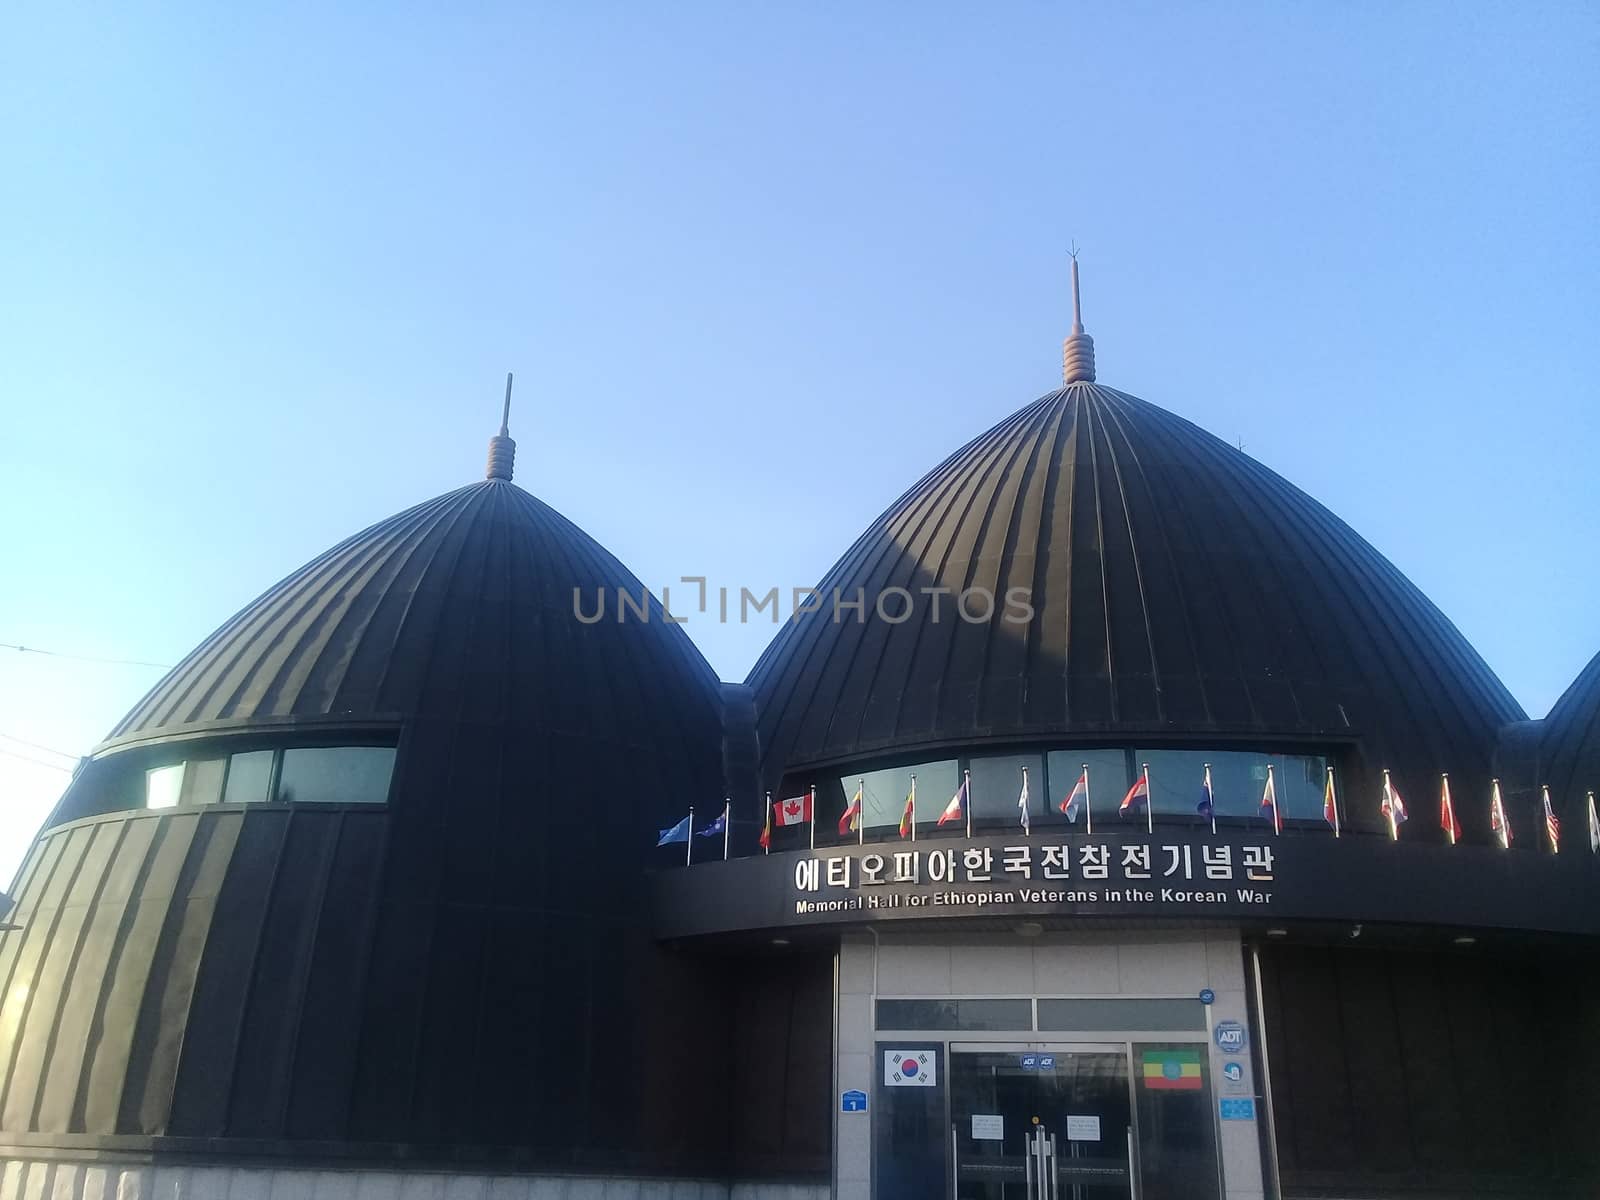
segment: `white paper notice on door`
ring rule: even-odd
[[[972,1139],[978,1140],[1004,1141],[1003,1127],[1004,1119],[1002,1114],[972,1114],[971,1120],[972,1126]]]
[[[1067,1136],[1069,1141],[1101,1141],[1100,1119],[1098,1115],[1073,1115],[1069,1114],[1066,1119],[1067,1125]]]

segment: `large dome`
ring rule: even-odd
[[[707,811],[723,797],[719,682],[690,642],[621,564],[573,524],[505,479],[488,479],[411,508],[344,541],[263,594],[198,647],[136,706],[78,776],[18,875],[17,919],[28,927],[27,955],[0,1005],[0,1052],[15,1062],[0,1118],[4,1134],[133,1138],[141,1148],[205,1142],[219,1152],[284,1153],[285,1145],[349,1146],[374,1159],[503,1161],[594,1168],[698,1169],[722,1151],[721,1130],[697,1131],[699,1073],[638,1064],[652,1045],[684,1045],[698,1028],[705,988],[672,969],[650,942],[644,918],[645,869],[680,856],[655,850],[655,832],[698,802]],[[573,606],[621,589],[649,616],[586,623]],[[160,797],[152,781],[177,771],[181,788]],[[635,992],[653,996],[647,1012],[629,1006]],[[621,1094],[605,1082],[627,1076],[637,1083]]]
[[[661,607],[615,557],[555,510],[510,482],[490,478],[417,505],[344,540],[268,591],[215,632],[161,681],[111,732],[112,742],[180,729],[322,720],[488,719],[592,736],[598,731],[673,759],[680,757],[688,728],[716,710],[717,678],[680,628],[662,619]],[[586,623],[575,618],[574,590],[590,615],[600,593],[614,601],[619,589],[649,605],[649,618]]]
[[[912,487],[867,529],[821,583],[822,610],[794,620],[781,631],[751,672],[766,774],[908,750],[1059,737],[1334,741],[1358,746],[1369,766],[1396,768],[1401,786],[1436,789],[1437,771],[1485,777],[1497,729],[1523,716],[1516,702],[1451,623],[1388,561],[1329,511],[1269,469],[1188,421],[1123,392],[1081,380],[1044,396],[961,448]],[[996,597],[993,616],[975,623],[959,618],[952,597],[974,587]],[[872,612],[874,599],[893,587],[913,593],[911,616],[896,623]],[[1024,588],[1033,618],[1010,623],[1004,598]],[[859,589],[866,597],[868,620],[832,604],[853,602]],[[896,593],[882,611],[898,620],[908,606]],[[984,601],[975,595],[968,614],[983,617]]]

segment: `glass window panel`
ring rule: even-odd
[[[1197,999],[1042,999],[1038,1001],[1039,1030],[1044,1031],[1110,1032],[1115,1031],[1204,1031],[1206,1026],[1205,1006]]]
[[[859,780],[864,792],[863,811],[867,835],[883,837],[897,829],[905,807],[913,773],[917,778],[917,797],[916,812],[918,829],[931,827],[952,796],[959,783],[959,771],[955,759],[842,776],[838,780],[846,802],[854,796]]]
[[[277,798],[281,801],[329,803],[381,803],[386,800],[395,751],[388,747],[316,747],[284,750]]]
[[[231,758],[225,786],[224,801],[228,803],[261,802],[267,801],[274,753],[271,749],[233,754]]]
[[[227,760],[223,758],[189,760],[185,765],[179,802],[183,805],[199,805],[216,803],[220,797],[224,772]]]
[[[1134,752],[1138,763],[1149,762],[1155,813],[1198,818],[1205,764],[1210,762],[1215,810],[1218,817],[1261,818],[1260,803],[1265,790],[1268,763],[1272,766],[1276,798],[1284,819],[1320,819],[1325,758],[1321,756],[1284,755],[1245,751],[1203,751],[1139,749]]]
[[[1086,763],[1089,770],[1089,799],[1095,816],[1107,820],[1114,818],[1117,807],[1131,782],[1128,773],[1126,752],[1121,750],[1074,750],[1050,752],[1047,759],[1050,793],[1049,813],[1059,820],[1065,821],[1059,809],[1076,784]],[[1084,816],[1080,811],[1077,821],[1084,822]]]
[[[1138,1116],[1141,1193],[1145,1200],[1217,1200],[1218,1185],[1215,1112],[1209,1084],[1208,1048],[1205,1044],[1135,1043],[1132,1050]]]
[[[1028,772],[1029,810],[1034,818],[1042,817],[1045,812],[1046,786],[1044,756],[1039,754],[973,756],[970,760],[972,812],[975,823],[982,822],[991,827],[1002,825],[1020,828],[1020,799],[1023,768]]]
[[[145,774],[146,782],[146,807],[152,809],[163,809],[177,806],[180,800],[185,767],[184,762],[147,770]]]
[[[941,1000],[919,999],[877,1001],[877,1027],[886,1030],[950,1030],[1029,1031],[1033,1028],[1032,1003],[1027,999],[955,999]]]

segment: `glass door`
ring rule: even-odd
[[[1133,1109],[1127,1046],[1021,1044],[956,1046],[950,1048],[951,1158],[956,1200],[1129,1200],[1132,1196]]]

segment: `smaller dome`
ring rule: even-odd
[[[1587,818],[1583,803],[1585,792],[1600,792],[1600,654],[1597,654],[1558,700],[1543,723],[1540,739],[1540,753],[1544,774],[1541,782],[1550,786],[1553,803],[1563,816],[1581,823]]]

